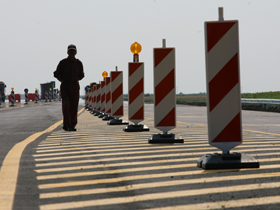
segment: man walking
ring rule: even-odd
[[[55,72],[54,73],[54,77],[58,79],[61,83],[60,89],[61,89],[62,104],[63,120],[63,129],[66,131],[76,131],[75,127],[77,123],[77,115],[79,99],[79,93],[80,87],[78,81],[84,77],[83,65],[81,61],[75,58],[77,50],[75,45],[71,44],[67,48],[68,57],[60,61]]]

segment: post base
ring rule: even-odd
[[[99,116],[100,112],[98,111],[97,110],[94,114],[94,116]]]
[[[100,113],[98,116],[98,118],[103,118],[105,116],[104,113]]]
[[[106,115],[105,115],[102,120],[105,121],[113,120],[114,118],[114,117]]]
[[[170,134],[155,134],[150,137],[148,143],[152,144],[165,143],[171,144],[174,143],[184,143],[184,139],[180,136],[176,134],[172,134],[172,133]]]
[[[146,125],[138,124],[139,125],[130,124],[123,128],[123,131],[128,132],[136,132],[149,131],[149,129]]]
[[[92,109],[90,112],[91,114],[95,114],[96,112],[97,111]]]
[[[207,170],[208,169],[231,169],[250,168],[259,168],[259,163],[255,158],[248,154],[243,153],[239,153],[223,154],[213,153],[215,154],[206,154],[201,157],[197,162],[197,166],[200,168]]]
[[[126,121],[124,121],[121,119],[114,119],[110,120],[108,123],[107,121],[107,125],[126,125],[130,123]]]

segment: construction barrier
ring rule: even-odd
[[[12,91],[10,95],[8,97],[9,102],[12,103],[13,100],[13,103],[18,102],[22,101],[21,100],[21,98],[20,94],[14,94],[14,91]]]
[[[49,90],[49,96],[48,94],[49,98],[49,102],[53,101],[52,100],[52,90]]]
[[[99,116],[99,118],[103,118],[105,115],[105,107],[106,103],[105,98],[105,81],[101,81],[101,112]]]
[[[173,134],[168,134],[168,131],[176,127],[176,103],[175,66],[175,48],[166,48],[165,44],[165,40],[163,40],[163,48],[154,48],[154,127],[162,131],[164,133],[162,134],[153,135],[149,140],[149,143],[182,143],[185,141],[177,135]]]
[[[33,93],[28,93],[28,100],[31,101],[35,101],[35,95],[37,94]]]
[[[57,93],[56,88],[53,92],[53,100],[56,101],[57,101]]]
[[[88,104],[89,92],[89,86],[86,86],[85,89],[85,108],[88,108]]]
[[[37,89],[35,91],[35,103],[38,103],[39,99],[39,95]]]
[[[48,98],[49,98],[48,94],[48,90],[46,90],[45,93],[45,102],[48,102]]]
[[[92,89],[92,109],[91,113],[94,114],[96,111],[96,94],[97,90],[96,92],[97,88],[96,84],[97,83],[93,84]]]
[[[205,169],[228,168],[259,167],[258,162],[254,160],[251,156],[244,154],[237,153],[233,154],[229,153],[230,149],[242,144],[241,102],[240,89],[239,55],[238,20],[223,21],[223,9],[219,7],[219,21],[213,21],[205,22],[205,41],[206,65],[207,106],[208,130],[209,144],[222,150],[222,154],[204,155],[198,162],[198,167],[201,167]]]
[[[90,111],[92,108],[92,93],[93,91],[91,86],[88,91],[88,107]]]
[[[123,72],[121,71],[111,71],[110,75],[111,81],[111,109],[112,117],[116,118],[114,119],[113,119],[108,122],[108,125],[115,125],[128,124],[128,122],[126,122],[121,119],[120,119],[123,115]]]
[[[111,115],[111,81],[110,83],[111,79],[110,77],[105,77],[105,103],[106,101],[105,106],[105,114],[106,114],[103,118],[103,120],[110,120],[114,118]]]
[[[128,116],[130,121],[134,123],[134,124],[127,125],[123,130],[127,132],[129,132],[149,131],[148,127],[144,125],[138,124],[144,120],[144,63],[138,62],[139,60],[135,60],[135,62],[129,63],[128,64],[128,87],[129,93],[128,108]]]
[[[101,109],[101,84],[97,84],[96,87],[96,111],[94,115],[95,116],[99,116]]]
[[[27,105],[29,101],[28,94],[28,89],[26,89],[28,88],[24,89],[25,95],[25,105]]]

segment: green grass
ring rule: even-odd
[[[249,98],[264,99],[280,99],[280,91],[269,91],[271,92],[266,92],[250,93],[245,93],[241,94],[241,98]]]

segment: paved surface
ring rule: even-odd
[[[260,128],[252,131],[244,129],[243,134],[243,144],[232,150],[252,154],[261,164],[260,169],[224,170],[205,171],[196,167],[196,162],[203,154],[216,152],[220,151],[208,145],[207,128],[205,121],[205,110],[201,109],[194,115],[192,109],[197,108],[186,106],[177,108],[177,114],[179,109],[185,113],[177,123],[177,127],[172,132],[181,135],[185,140],[185,144],[152,145],[148,144],[148,137],[159,132],[153,128],[152,107],[148,106],[146,110],[146,119],[143,123],[151,128],[151,132],[127,133],[122,131],[123,126],[108,126],[105,122],[85,111],[79,116],[78,132],[65,132],[59,127],[53,127],[54,131],[48,131],[28,144],[24,150],[19,165],[19,171],[12,209],[127,209],[239,209],[279,209],[280,203],[280,135],[269,128],[266,133],[259,121],[251,119],[253,115],[270,116],[271,113],[245,112],[243,119],[248,113],[247,120],[252,128]],[[278,113],[272,116],[275,121],[270,120],[271,127],[279,127]],[[7,189],[1,189],[2,197],[11,191]],[[14,181],[7,178],[6,183]],[[4,208],[0,202],[0,209]]]

